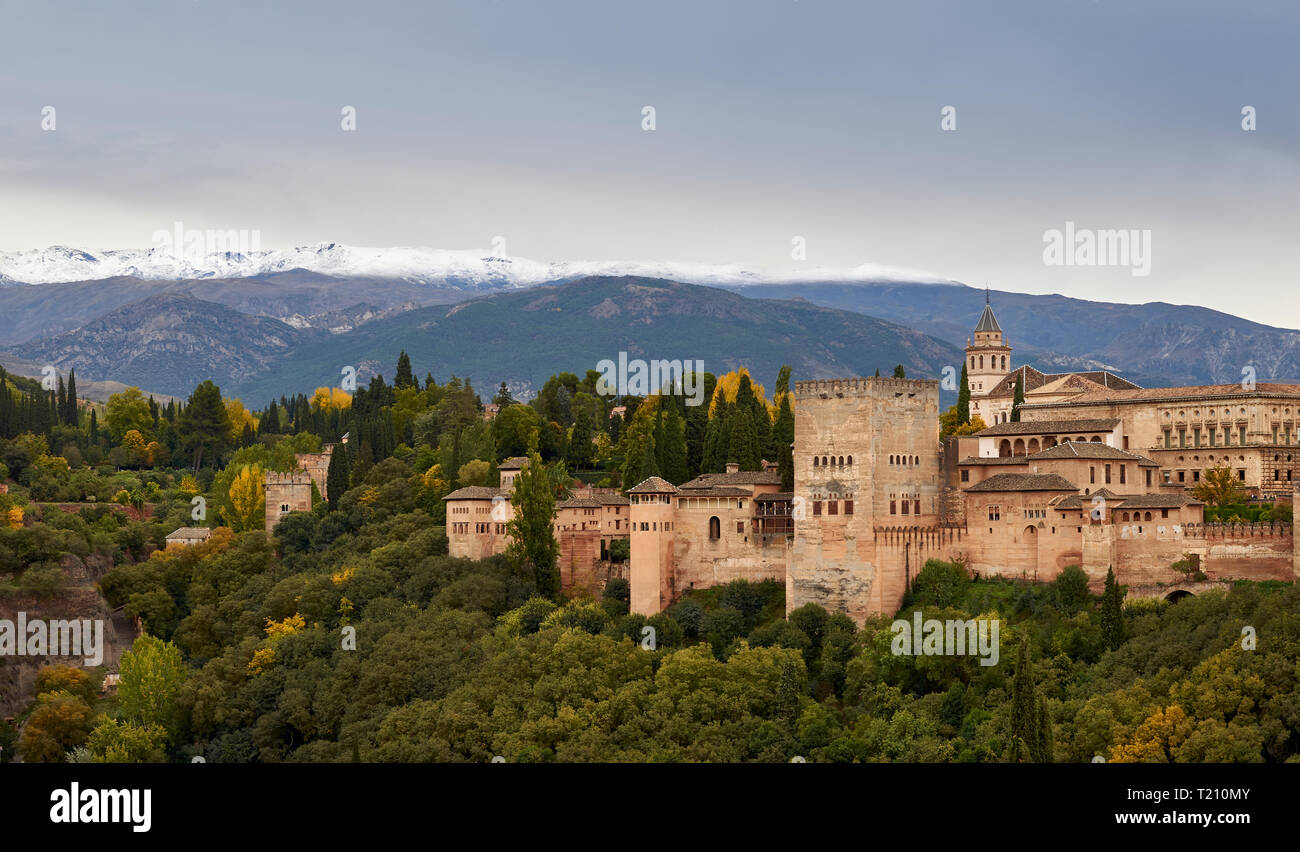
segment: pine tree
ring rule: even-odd
[[[407,353],[403,350],[399,355],[396,374],[393,386],[396,389],[400,389],[418,387],[413,376],[410,359]]]
[[[905,378],[905,371],[903,365],[899,364],[894,367],[893,378],[900,379]]]
[[[495,404],[503,408],[514,403],[515,401],[512,396],[505,381],[501,381],[498,390],[492,401]]]
[[[193,453],[193,470],[197,475],[206,452],[214,457],[228,446],[230,433],[230,420],[219,389],[211,380],[205,380],[192,393],[178,423],[182,446],[185,451]]]
[[[758,471],[761,467],[761,458],[757,432],[754,425],[752,412],[735,405],[731,410],[730,416],[732,420],[728,450],[727,462],[736,462],[742,471]]]
[[[877,367],[874,374],[874,377],[879,378],[880,376],[880,369]]]
[[[1109,567],[1101,603],[1100,621],[1103,642],[1109,650],[1118,649],[1124,640],[1124,627],[1122,613],[1122,602],[1123,594],[1114,577],[1113,567]]]
[[[1024,373],[1022,370],[1017,376],[1015,386],[1013,400],[1013,408],[1011,416],[1011,422],[1020,422],[1020,408],[1025,401],[1023,383],[1023,377]]]
[[[970,422],[970,389],[966,363],[964,359],[961,372],[960,381],[959,394],[957,402],[957,426],[965,425]]]

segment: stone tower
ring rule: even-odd
[[[806,603],[818,603],[831,612],[845,612],[860,623],[870,614],[896,611],[906,587],[912,551],[889,543],[938,526],[940,482],[938,424],[939,394],[937,381],[887,378],[852,378],[795,382],[794,502],[794,535],[787,572],[787,609],[791,611]]]
[[[972,398],[971,409],[972,416],[979,414],[987,423],[992,424],[989,414],[976,402],[991,392],[1010,371],[1011,347],[1006,344],[1003,332],[991,309],[986,290],[986,305],[973,332],[973,337],[966,348],[966,365]]]
[[[674,590],[676,501],[680,489],[656,476],[647,479],[628,491],[631,527],[630,538],[630,560],[631,612],[647,616],[660,612],[673,600]]]
[[[264,474],[266,533],[270,535],[274,527],[284,515],[291,512],[311,510],[311,490],[313,482],[312,476],[306,470],[291,473],[268,472]]]

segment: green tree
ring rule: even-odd
[[[153,420],[147,401],[138,387],[129,387],[122,392],[110,395],[106,405],[105,426],[114,440],[120,443],[127,432],[134,429],[147,436],[153,434]]]
[[[1011,728],[1013,761],[1018,762],[1027,759],[1037,762],[1040,733],[1037,715],[1038,705],[1033,670],[1030,660],[1028,638],[1024,638],[1018,652],[1016,669],[1012,683]]]
[[[230,425],[229,416],[219,388],[210,380],[205,380],[193,392],[179,418],[178,427],[183,450],[193,454],[193,470],[197,473],[202,463],[205,451],[214,457],[228,446],[230,438]]]
[[[1124,643],[1124,627],[1122,611],[1123,592],[1115,579],[1113,567],[1109,567],[1102,598],[1100,618],[1103,643],[1109,650],[1116,650]]]
[[[410,359],[408,354],[403,350],[399,355],[396,372],[393,384],[395,390],[407,388],[416,388],[418,385],[413,375]]]
[[[1014,388],[1013,403],[1013,408],[1011,416],[1011,422],[1020,422],[1020,409],[1025,401],[1025,395],[1023,383],[1024,375],[1023,369],[1017,375]]]
[[[894,368],[893,374],[893,378],[901,379],[906,377],[905,372],[903,365],[899,364]]]
[[[135,640],[130,651],[123,653],[120,663],[120,678],[118,690],[118,704],[125,721],[140,725],[161,725],[171,736],[176,732],[178,723],[176,698],[188,672],[177,646],[146,633]]]
[[[66,691],[39,694],[36,705],[23,728],[18,750],[24,762],[35,763],[39,762],[52,763],[63,762],[65,754],[68,750],[82,745],[91,731],[94,713],[83,699]]]
[[[334,446],[327,470],[326,483],[327,509],[332,512],[338,505],[340,500],[350,487],[350,457],[347,445],[339,443]]]
[[[963,425],[970,422],[970,389],[966,363],[964,359],[960,377],[960,384],[957,405],[957,425]]]
[[[167,739],[167,730],[159,724],[137,724],[101,716],[86,740],[86,747],[90,750],[95,763],[160,763],[165,761],[164,749]]]
[[[679,485],[690,479],[689,473],[684,422],[679,413],[675,401],[661,399],[661,405],[666,405],[668,410],[664,418],[662,431],[663,445],[656,448],[662,459],[661,469],[663,477],[672,484]]]
[[[560,591],[557,545],[554,532],[555,495],[549,475],[537,452],[529,454],[529,464],[516,476],[511,501],[515,516],[509,521],[508,530],[511,540],[506,554],[521,572],[531,572],[539,595],[551,599],[557,599]]]
[[[1242,502],[1245,495],[1245,490],[1231,469],[1226,463],[1206,469],[1203,473],[1200,483],[1193,488],[1193,497],[1216,509]]]

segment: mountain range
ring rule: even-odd
[[[160,250],[93,252],[57,248],[0,254],[0,363],[19,373],[38,376],[40,364],[77,369],[79,386],[108,389],[132,383],[152,392],[184,396],[205,377],[256,405],[272,397],[338,383],[342,366],[355,366],[362,382],[372,373],[391,374],[399,351],[409,352],[419,374],[468,376],[484,391],[504,380],[523,398],[556,371],[581,372],[624,351],[631,357],[701,360],[714,373],[744,364],[763,382],[789,362],[797,378],[860,374],[902,363],[912,375],[938,376],[942,367],[955,364],[988,297],[1014,349],[1013,359],[1049,371],[1111,369],[1145,386],[1238,381],[1248,365],[1262,382],[1300,376],[1300,331],[1271,327],[1205,308],[1158,303],[1131,305],[976,289],[935,276],[876,266],[815,271],[798,279],[740,268],[667,263],[545,263],[426,249],[361,249],[322,243],[309,248],[208,257],[201,265],[183,266]]]

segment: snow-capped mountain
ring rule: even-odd
[[[514,289],[596,275],[655,277],[717,286],[801,282],[852,282],[898,280],[922,283],[955,283],[948,279],[924,272],[871,264],[848,268],[811,268],[804,270],[767,271],[736,265],[715,265],[699,263],[615,261],[540,262],[517,257],[502,257],[471,250],[445,250],[416,247],[369,248],[324,243],[285,250],[227,251],[205,254],[175,253],[164,247],[95,251],[58,246],[37,250],[0,252],[0,283],[32,285],[103,279],[128,276],[149,280],[173,281],[212,278],[241,278],[299,269],[340,278],[383,278],[477,290]]]

